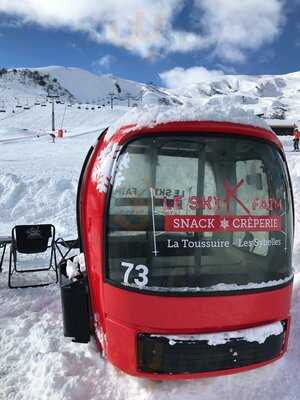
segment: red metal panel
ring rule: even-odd
[[[122,128],[115,134],[118,138],[121,144],[130,139],[137,136],[151,134],[155,134],[168,133],[172,134],[177,133],[188,134],[189,132],[206,133],[215,133],[227,135],[237,135],[250,137],[269,141],[276,145],[278,148],[283,149],[283,145],[274,132],[258,127],[248,125],[226,122],[204,121],[188,121],[186,122],[171,122],[163,124],[158,124],[151,128],[148,127],[144,128],[134,128],[134,125],[130,126],[131,131],[127,128],[123,130]]]
[[[292,285],[280,289],[264,292],[245,294],[221,296],[189,297],[173,297],[149,295],[120,289],[105,283],[104,288],[105,309],[108,318],[148,332],[209,332],[244,328],[251,326],[259,325],[274,321],[286,319],[289,313],[291,298]]]

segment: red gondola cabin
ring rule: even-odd
[[[273,132],[266,129],[232,122],[198,121],[182,122],[174,121],[141,128],[133,125],[123,127],[112,133],[105,131],[91,150],[84,165],[78,195],[78,221],[82,248],[86,262],[86,276],[80,281],[62,280],[62,293],[66,335],[75,337],[74,341],[88,341],[90,331],[94,333],[99,347],[111,363],[128,374],[160,380],[188,379],[243,371],[264,365],[281,357],[286,350],[290,323],[290,307],[293,276],[291,266],[293,231],[293,201],[287,166],[281,143]],[[84,287],[83,296],[89,295],[89,315],[78,290],[79,286]],[[76,302],[75,314],[70,314]]]

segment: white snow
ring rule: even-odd
[[[133,109],[122,116],[110,126],[105,136],[105,141],[109,142],[121,127],[124,135],[129,132],[143,127],[152,127],[156,124],[162,124],[174,121],[206,121],[231,122],[255,126],[270,130],[269,126],[263,119],[256,117],[253,113],[245,111],[239,107],[223,107],[222,114],[219,107],[200,107],[188,103],[181,106],[153,106],[146,105],[142,107]],[[110,142],[101,152],[99,155],[92,173],[92,179],[96,186],[98,192],[106,192],[112,176],[112,170],[114,166],[114,160],[118,157],[119,148],[116,143]],[[123,160],[125,164],[120,166],[116,179],[118,185],[121,177],[121,169],[126,167],[126,160]]]
[[[67,277],[71,280],[75,279],[79,276],[84,272],[86,271],[85,260],[84,253],[80,253],[72,258],[67,260],[66,271]]]
[[[170,89],[161,88],[150,84],[142,84],[137,82],[125,80],[111,75],[96,75],[78,68],[55,66],[40,68],[33,68],[29,71],[38,72],[43,75],[49,74],[47,84],[51,84],[64,100],[69,97],[74,101],[84,102],[108,106],[113,96],[115,105],[127,106],[128,102],[131,106],[150,105],[169,105],[188,104],[192,102],[200,107],[209,105],[218,108],[239,107],[258,115],[262,115],[266,118],[279,120],[288,119],[298,123],[300,108],[300,73],[296,72],[292,74],[255,76],[248,75],[223,75],[219,78],[208,79],[204,82],[196,83],[182,88]],[[15,107],[27,105],[36,108],[41,107],[33,105],[36,101],[45,102],[48,86],[42,86],[26,77],[19,74],[26,69],[18,69],[17,74],[10,69],[9,74],[0,77],[0,111],[4,107],[8,118],[13,111],[18,112],[25,110]]]
[[[118,151],[119,153],[120,147],[115,143],[109,143],[101,152],[97,159],[94,167],[92,173],[92,180],[96,185],[97,190],[100,192],[106,192],[110,183],[112,174],[112,170],[114,161],[117,157]]]
[[[133,97],[138,96],[143,87],[140,83],[117,78],[110,75],[96,75],[79,68],[75,68],[56,66],[51,66],[49,67],[39,68],[33,69],[43,73],[48,73],[53,77],[57,79],[59,83],[76,97],[79,101],[86,102],[100,102],[110,93],[118,94],[116,83],[121,90],[120,96],[126,96],[128,92]]]
[[[209,346],[215,346],[225,344],[232,339],[236,339],[243,340],[249,342],[257,342],[262,345],[270,336],[275,335],[275,336],[280,335],[283,331],[283,326],[279,321],[274,323],[252,328],[235,331],[222,332],[205,334],[193,335],[150,335],[153,337],[163,337],[169,340],[170,345],[174,345],[181,342],[206,341]]]
[[[88,344],[75,344],[63,338],[60,294],[58,285],[41,288],[33,288],[12,290],[7,288],[8,268],[8,253],[6,253],[3,271],[0,275],[0,400],[7,400],[164,400],[168,399],[183,400],[255,400],[259,399],[286,400],[298,400],[300,396],[299,370],[300,366],[300,211],[300,153],[292,152],[292,142],[290,136],[282,139],[286,152],[294,188],[296,225],[294,255],[295,280],[291,313],[292,321],[288,353],[280,360],[263,368],[235,375],[190,381],[156,383],[145,379],[133,378],[117,370],[103,359],[96,349],[93,340]],[[58,236],[62,236],[66,239],[76,237],[75,204],[77,183],[84,157],[102,129],[126,112],[125,108],[119,107],[115,110],[86,111],[72,108],[67,110],[63,126],[67,128],[66,138],[51,144],[47,134],[51,125],[50,105],[47,110],[37,107],[9,118],[1,116],[0,147],[0,164],[1,168],[0,183],[0,235],[7,235],[15,224],[41,222],[53,223],[56,227]],[[294,90],[290,84],[290,93],[296,92],[299,74],[288,79],[295,81]],[[58,120],[61,125],[64,110],[63,105],[58,105]],[[289,118],[298,118],[298,101]],[[151,117],[158,118],[158,123],[166,117],[154,111]],[[149,123],[148,114],[140,123]],[[35,133],[41,131],[45,136],[35,137]],[[134,112],[125,120],[134,118]],[[23,133],[22,129],[29,129]]]
[[[187,288],[169,287],[168,288],[156,287],[147,285],[142,287],[134,284],[126,283],[126,287],[127,286],[133,287],[139,289],[159,292],[161,291],[166,292],[196,292],[200,293],[209,292],[234,291],[243,290],[260,289],[265,288],[272,287],[285,284],[293,278],[293,274],[284,279],[268,281],[259,283],[255,283],[251,282],[245,285],[231,284],[220,283],[213,286],[207,287],[185,287]]]
[[[122,127],[129,126],[128,129],[121,131],[125,134],[133,130],[144,127],[152,127],[156,124],[162,124],[174,121],[208,121],[231,122],[250,125],[270,130],[269,125],[262,119],[255,116],[252,112],[246,111],[239,107],[229,105],[228,107],[222,107],[222,112],[220,112],[220,106],[198,106],[188,102],[181,106],[175,106],[171,107],[167,106],[150,106],[146,105],[143,107],[133,109],[121,117],[114,123],[110,127],[105,137],[106,141],[109,141],[116,131]]]

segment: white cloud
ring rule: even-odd
[[[111,65],[115,60],[115,58],[111,55],[108,54],[101,57],[101,58],[94,62],[94,64],[101,67],[102,68],[106,69],[110,69]]]
[[[225,60],[234,61],[244,61],[248,50],[254,50],[258,49],[262,46],[271,42],[279,35],[281,27],[284,21],[284,17],[283,0],[268,0],[264,1],[258,0],[194,0],[195,7],[198,8],[198,23],[205,35],[210,38],[214,45],[216,55]]]
[[[244,61],[248,50],[255,50],[275,39],[279,33],[283,18],[283,0],[226,0],[193,0],[193,15],[197,21],[197,25],[191,26],[189,31],[175,29],[174,22],[186,4],[187,0],[127,0],[123,2],[112,0],[43,0],[0,0],[0,12],[14,18],[20,19],[24,23],[36,23],[49,28],[65,28],[88,33],[92,39],[100,43],[107,43],[122,47],[143,57],[150,57],[171,52],[187,52],[195,50],[211,49],[220,59],[234,61]]]
[[[201,82],[205,82],[218,79],[225,75],[221,70],[209,70],[203,67],[193,67],[185,69],[180,67],[176,67],[176,68],[166,71],[160,74],[160,78],[161,78],[165,86],[171,88],[180,87],[184,87],[192,84]]]
[[[46,27],[64,27],[76,30],[88,32],[93,39],[100,43],[108,43],[119,46],[145,57],[167,50],[173,44],[173,34],[181,37],[176,42],[176,50],[181,51],[180,40],[184,48],[186,42],[190,42],[192,35],[186,32],[178,32],[172,28],[172,22],[175,17],[183,8],[185,0],[128,0],[123,3],[111,0],[53,0],[49,1],[31,0],[0,0],[0,12],[19,17],[26,23],[36,23]]]

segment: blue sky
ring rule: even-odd
[[[300,70],[299,60],[300,40],[300,0],[267,0],[263,2],[257,0],[130,0],[126,2],[107,0],[79,0],[75,3],[70,0],[55,0],[43,2],[36,0],[0,0],[0,48],[1,66],[10,67],[36,67],[52,65],[73,66],[83,68],[95,73],[111,73],[119,77],[144,82],[153,82],[161,85],[174,86],[178,85],[178,81],[190,83],[194,81],[201,80],[212,74],[232,73],[243,74],[281,74]]]

